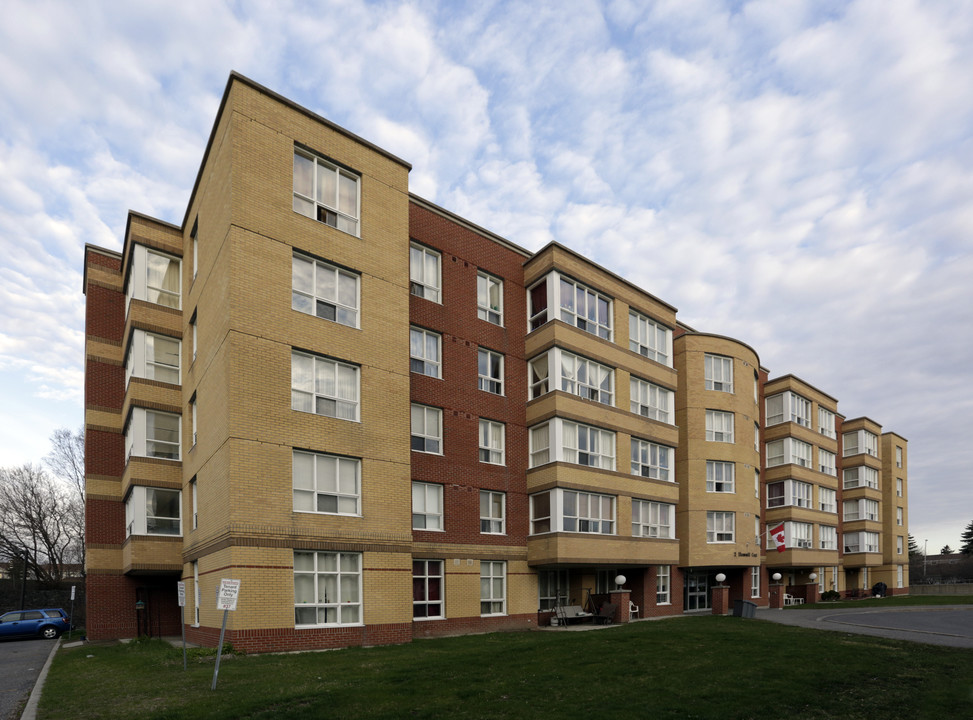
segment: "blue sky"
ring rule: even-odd
[[[52,429],[83,424],[83,249],[86,242],[119,250],[128,209],[180,224],[228,73],[234,69],[412,162],[411,189],[417,193],[531,250],[557,239],[677,307],[681,320],[697,329],[736,337],[754,347],[773,377],[791,372],[836,398],[845,417],[867,416],[910,440],[910,532],[933,552],[952,544],[973,517],[973,446],[969,434],[973,403],[973,4],[967,0],[827,2],[796,1],[546,2],[214,2],[57,2],[5,0],[0,45],[0,467],[42,459]]]

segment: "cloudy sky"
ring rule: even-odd
[[[952,544],[973,517],[973,79],[973,4],[970,0],[758,1],[479,1],[157,2],[5,0],[0,49],[0,467],[42,459],[52,429],[83,424],[83,328],[82,261],[85,242],[119,250],[128,209],[180,224],[229,71],[238,71],[412,162],[411,189],[417,193],[531,250],[556,239],[676,306],[682,321],[700,330],[733,336],[753,346],[772,376],[792,373],[839,399],[839,410],[848,418],[866,415],[909,439],[911,533],[932,552]]]

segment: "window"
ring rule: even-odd
[[[824,512],[835,513],[837,512],[836,500],[836,491],[832,489],[821,487],[818,488],[819,497],[819,509]]]
[[[767,484],[768,496],[768,508],[790,506],[809,508],[813,508],[812,497],[813,488],[811,484],[791,479]]]
[[[705,420],[706,424],[706,440],[713,442],[721,442],[734,443],[734,416],[732,412],[727,412],[711,410],[706,410]]]
[[[198,321],[197,316],[198,312],[195,308],[190,319],[191,338],[192,348],[192,358],[191,363],[196,361],[198,350]]]
[[[198,418],[197,411],[197,394],[193,393],[189,403],[191,422],[191,429],[192,433],[191,437],[192,443],[191,449],[196,446],[198,438],[198,427],[197,422]]]
[[[819,468],[821,472],[831,476],[836,477],[836,455],[829,451],[819,448]]]
[[[539,608],[541,611],[552,610],[559,606],[564,606],[568,604],[568,573],[564,570],[556,571],[538,571],[538,580]]]
[[[577,282],[566,277],[555,271],[548,274],[528,291],[530,330],[536,329],[551,319],[549,312],[549,303],[560,309],[559,319],[580,329],[608,340],[612,340],[611,299],[596,292]]]
[[[478,352],[478,389],[499,395],[503,395],[504,364],[504,358],[502,354],[481,348]]]
[[[674,472],[671,472],[674,451],[673,448],[632,437],[631,442],[631,473],[643,477],[666,481],[674,482]]]
[[[410,290],[413,295],[439,303],[441,302],[441,270],[440,266],[441,258],[439,253],[413,243],[410,247]]]
[[[292,258],[292,309],[352,327],[358,327],[359,289],[360,277],[356,274],[295,253]]]
[[[293,173],[294,196],[293,201],[294,211],[355,236],[359,235],[359,176],[310,153],[295,150]]]
[[[767,443],[767,468],[785,464],[796,464],[805,467],[812,467],[812,446],[802,441],[789,437]]]
[[[896,536],[896,550],[897,554],[903,554],[904,548],[904,540],[903,536]]]
[[[198,529],[198,504],[197,481],[195,475],[190,481],[189,485],[191,494],[191,498],[192,520],[191,529],[194,530]]]
[[[192,561],[193,575],[194,610],[194,615],[193,626],[198,627],[200,623],[199,613],[200,605],[200,593],[199,578],[198,561]]]
[[[614,371],[609,367],[555,347],[530,361],[530,399],[538,397],[555,388],[591,400],[609,405],[613,405],[614,387]],[[558,369],[559,382],[550,385],[549,371],[551,367]]]
[[[482,616],[491,615],[503,615],[506,611],[505,595],[506,587],[506,563],[502,561],[481,561],[480,568],[480,611]]]
[[[759,423],[754,422],[754,446],[755,452],[759,453],[760,449],[760,432]]]
[[[479,424],[479,462],[500,465],[505,465],[505,427],[503,423],[480,419]]]
[[[769,426],[785,422],[792,422],[805,427],[811,427],[811,411],[812,405],[810,401],[790,391],[786,391],[766,398],[766,405],[767,425]]]
[[[412,528],[420,530],[443,530],[443,485],[418,482],[412,482]]]
[[[478,317],[494,324],[503,326],[503,281],[485,273],[479,272],[477,278],[477,297]]]
[[[843,434],[843,456],[846,457],[862,453],[870,455],[874,457],[878,457],[877,441],[877,435],[863,429],[849,432]]]
[[[824,550],[837,550],[837,531],[835,527],[822,525],[819,526],[820,548]]]
[[[674,506],[670,504],[643,500],[633,499],[632,504],[632,537],[662,538],[670,539],[674,537],[673,530]]]
[[[707,511],[707,531],[706,533],[707,543],[734,543],[735,516],[734,512],[712,511]]]
[[[131,412],[129,423],[126,432],[126,458],[133,456],[150,457],[176,460],[180,460],[181,436],[181,415],[134,407]]]
[[[822,407],[819,407],[818,419],[819,425],[819,432],[824,435],[830,438],[836,438],[835,421],[835,413]]]
[[[551,462],[550,443],[550,434],[553,423],[546,423],[531,428],[529,436],[530,467],[536,467]]]
[[[866,520],[877,521],[879,518],[879,505],[878,501],[867,499],[859,499],[855,500],[845,500],[843,503],[843,520],[847,522],[861,520]]]
[[[755,498],[759,499],[760,495],[760,473],[759,469],[754,468],[754,490]]]
[[[359,368],[339,361],[292,351],[292,409],[345,420],[359,421]]]
[[[577,423],[561,420],[560,424],[562,429],[562,457],[564,461],[586,466],[610,470],[615,470],[615,433],[608,431]]]
[[[843,486],[845,490],[862,487],[866,487],[874,489],[879,489],[879,475],[876,469],[864,466],[848,468],[843,469]]]
[[[480,532],[486,534],[505,534],[505,492],[485,491],[480,490]]]
[[[896,587],[900,589],[904,587],[904,565],[897,565],[896,574]]]
[[[902,507],[896,507],[896,523],[899,527],[903,525],[904,515]]]
[[[438,333],[411,326],[410,331],[410,371],[436,378],[442,378],[441,359],[441,337]]]
[[[441,560],[413,560],[413,618],[418,620],[439,618],[443,618],[443,564]]]
[[[734,463],[729,462],[716,461],[706,460],[706,492],[734,493],[734,473],[735,467]]]
[[[615,528],[615,497],[611,496],[558,488],[531,495],[531,535],[554,531],[613,535]]]
[[[751,587],[750,598],[760,598],[760,566],[755,566],[751,568]]]
[[[661,565],[656,567],[656,605],[666,605],[670,604],[670,566],[666,565]]]
[[[141,486],[132,486],[125,503],[126,521],[126,535],[150,535],[181,536],[181,491]]]
[[[903,464],[903,448],[899,446],[895,446],[896,466],[898,468],[902,468]]]
[[[134,244],[131,255],[131,270],[126,290],[127,305],[134,299],[148,302],[176,309],[181,309],[181,262],[178,258],[149,249],[142,245]]]
[[[811,549],[813,546],[812,534],[813,530],[813,525],[809,523],[799,522],[787,522],[791,542],[789,547],[801,549]]]
[[[672,391],[633,376],[630,379],[630,408],[633,413],[668,424],[673,423],[670,409],[674,406],[672,400],[673,396]]]
[[[715,355],[704,354],[704,367],[705,389],[733,393],[733,362],[732,358]]]
[[[360,553],[337,552],[316,552],[294,551],[294,562],[295,624],[299,627],[330,625],[358,625],[362,623],[361,580],[362,557]]]
[[[896,478],[896,494],[899,498],[903,496],[904,484],[902,478]]]
[[[844,553],[873,552],[879,552],[879,534],[874,532],[862,532],[844,533],[843,537]]]
[[[178,339],[134,329],[131,337],[126,362],[126,384],[131,377],[135,377],[178,385],[181,381],[180,369],[181,343]]]
[[[672,365],[672,330],[634,311],[630,311],[629,320],[630,350],[669,367]]]
[[[311,512],[347,515],[360,515],[360,460],[352,458],[294,450],[292,459],[293,509],[298,512]]]

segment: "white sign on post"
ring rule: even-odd
[[[71,588],[71,593],[70,598],[73,602],[75,599],[75,592],[76,586],[72,585]]]
[[[221,582],[218,595],[218,610],[224,610],[235,611],[240,588],[240,580],[236,579],[227,579],[223,578]]]
[[[185,582],[181,581],[177,581],[177,589],[178,605],[181,607],[185,607],[186,603],[186,587]]]

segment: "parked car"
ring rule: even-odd
[[[64,609],[33,609],[31,610],[13,611],[0,615],[0,638],[35,637],[41,637],[51,639],[57,638],[60,634],[70,628],[70,623]]]

